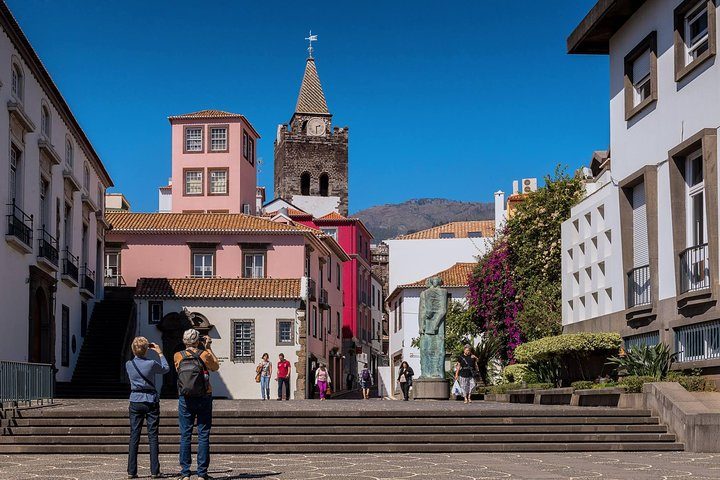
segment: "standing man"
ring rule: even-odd
[[[277,366],[277,374],[276,379],[278,382],[278,401],[281,401],[283,396],[282,394],[283,390],[283,385],[285,390],[285,399],[288,400],[290,399],[290,377],[291,365],[289,361],[285,360],[284,354],[280,352],[279,356],[279,360]]]
[[[212,421],[212,391],[209,379],[209,373],[219,370],[219,361],[211,349],[212,340],[208,336],[202,337],[196,329],[187,329],[183,335],[183,341],[187,349],[174,354],[174,362],[177,372],[179,400],[178,407],[179,427],[181,436],[180,445],[179,461],[181,468],[181,480],[190,480],[191,448],[193,425],[197,421],[198,442],[197,461],[197,475],[199,479],[208,479],[208,469],[210,461],[210,432]]]

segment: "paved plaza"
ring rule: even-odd
[[[216,479],[308,479],[428,479],[432,480],[479,479],[651,479],[655,480],[676,479],[720,479],[720,454],[677,453],[518,454],[465,454],[321,455],[213,455],[210,473]],[[0,479],[9,480],[89,479],[98,480],[125,478],[125,456],[77,455],[15,455],[0,457]],[[161,463],[168,478],[176,478],[177,458],[173,455],[162,455]],[[147,458],[142,458],[139,474],[141,478],[149,478]]]

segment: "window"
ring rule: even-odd
[[[439,238],[443,239],[454,238],[455,238],[455,234],[452,232],[444,232],[439,234]]]
[[[657,34],[653,31],[647,36],[625,56],[624,65],[625,116],[626,122],[657,99]]]
[[[250,204],[243,204],[243,214],[248,215],[252,214],[251,213],[251,211]]]
[[[686,163],[687,205],[687,247],[703,245],[706,241],[707,235],[707,228],[705,220],[704,179],[702,152],[699,150],[687,156]]]
[[[312,312],[312,333],[313,337],[317,338],[318,319],[317,316],[317,308],[313,305]]]
[[[74,157],[73,146],[70,139],[66,139],[65,152],[65,161],[68,166],[72,168],[74,164]]]
[[[41,133],[45,138],[49,139],[51,136],[51,118],[49,110],[44,104],[41,109]]]
[[[340,338],[341,330],[341,316],[340,312],[336,312],[336,334],[337,338]]]
[[[210,134],[211,144],[210,148],[212,152],[228,152],[228,131],[227,127],[210,127]]]
[[[329,177],[327,173],[324,173],[320,175],[319,180],[319,190],[320,196],[325,196],[326,198],[329,194]]]
[[[254,362],[254,320],[232,320],[232,362]]]
[[[321,227],[321,231],[327,235],[330,236],[337,241],[337,237],[338,229],[334,227],[333,228],[325,227]]]
[[[325,322],[324,324],[325,316],[325,312],[324,310],[320,310],[320,319],[318,331],[318,336],[319,340],[323,340]]]
[[[311,273],[311,258],[310,254],[306,250],[305,261],[304,272],[304,276],[309,277]]]
[[[265,278],[265,253],[246,253],[244,256],[244,278]]]
[[[228,169],[213,169],[209,171],[209,179],[210,183],[209,188],[209,195],[226,195],[228,192]]]
[[[49,211],[50,189],[50,182],[43,177],[41,177],[40,184],[40,212],[41,228],[46,231],[48,231],[46,226],[48,225],[49,221]]]
[[[255,143],[253,138],[244,131],[243,134],[243,155],[246,160],[252,165],[254,165],[255,159]]]
[[[371,303],[373,307],[376,305],[376,290],[374,285],[371,286],[372,298]]]
[[[203,170],[185,170],[185,187],[184,189],[185,195],[203,195]]]
[[[716,9],[714,0],[685,0],[674,10],[675,45],[674,43],[675,79],[678,82],[716,53],[716,30],[715,13]]]
[[[336,263],[336,279],[337,289],[340,290],[341,288],[341,265],[340,263]]]
[[[483,237],[483,233],[480,231],[470,231],[472,232],[468,232],[468,238],[481,238]]]
[[[22,152],[13,144],[11,144],[10,153],[9,191],[9,198],[10,202],[14,202],[20,206],[22,204],[21,193],[22,195],[21,186],[22,185],[21,164]]]
[[[287,319],[277,319],[277,333],[276,344],[277,346],[288,345],[294,345],[294,330],[293,326],[294,324],[293,320]]]
[[[160,323],[162,319],[163,315],[163,301],[148,301],[148,320],[150,325],[156,325]]]
[[[203,131],[202,127],[185,127],[185,153],[202,152],[203,150]]]
[[[327,274],[327,276],[328,284],[331,285],[332,277],[332,256],[328,257]]]
[[[70,311],[68,306],[62,304],[61,331],[61,365],[64,367],[69,367],[70,361],[70,323]]]
[[[327,320],[327,333],[328,337],[331,335],[332,331],[332,311],[330,307],[328,307]]]
[[[12,95],[16,97],[16,99],[21,101],[23,100],[24,84],[24,77],[22,71],[18,65],[13,63],[12,68],[12,72],[11,91]]]
[[[83,176],[83,186],[86,192],[89,192],[90,186],[90,170],[87,164],[84,165]]]
[[[305,196],[310,195],[310,176],[309,172],[305,172],[301,174],[300,181],[300,187],[301,195]]]
[[[193,253],[193,271],[192,276],[198,278],[210,278],[214,276],[214,253],[208,252],[203,252],[201,253]]]

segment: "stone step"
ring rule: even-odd
[[[449,442],[451,443],[407,444],[400,443],[392,444],[368,444],[364,443],[322,444],[322,453],[463,453],[467,452],[480,453],[505,452],[599,452],[622,451],[683,451],[683,444],[675,442],[602,442],[580,443],[576,442],[566,443],[469,443]],[[57,445],[38,444],[32,445],[0,444],[0,454],[127,454],[127,444],[112,445],[96,443],[95,444]],[[312,442],[293,444],[264,444],[260,449],[258,445],[213,443],[217,440],[213,437],[211,444],[211,452],[215,454],[292,453],[318,453],[318,446]],[[180,450],[178,444],[160,445],[161,453],[176,453]],[[140,446],[140,453],[148,453],[148,445],[144,444]],[[197,447],[193,444],[193,453]]]
[[[363,425],[350,428],[346,425],[325,425],[322,429],[323,434],[383,434],[396,435],[441,433],[450,435],[461,434],[491,434],[504,433],[525,434],[560,433],[585,434],[594,433],[599,434],[628,433],[667,433],[667,428],[662,425],[479,425]],[[103,436],[117,435],[128,436],[129,426],[126,421],[122,426],[87,425],[83,426],[19,426],[11,427],[8,433],[15,436],[80,436],[84,435]],[[297,426],[228,426],[215,424],[212,429],[213,435],[312,435],[315,427],[311,425]],[[161,434],[177,428],[177,421],[173,424],[161,424]]]

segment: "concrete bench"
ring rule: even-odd
[[[572,395],[571,405],[576,406],[612,407],[617,407],[618,405],[621,394],[625,393],[625,388],[614,387],[613,388],[593,389],[575,390]]]
[[[519,389],[515,390],[511,390],[507,392],[509,399],[509,403],[514,403],[533,404],[535,399],[535,390],[531,389]]]
[[[571,404],[574,388],[570,387],[564,388],[557,388],[538,390],[535,391],[534,402],[535,404],[550,405],[569,405]]]

